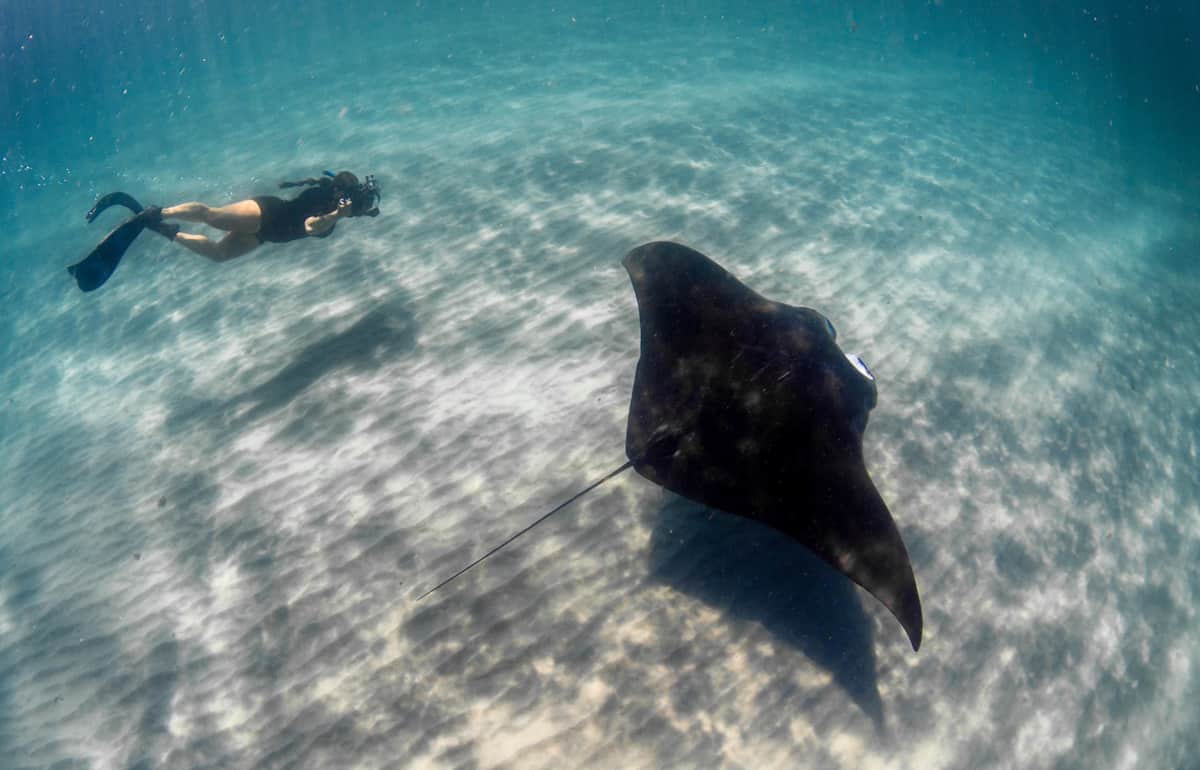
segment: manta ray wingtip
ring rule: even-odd
[[[906,595],[904,603],[902,607],[895,609],[890,608],[897,619],[901,624],[908,637],[914,652],[918,652],[922,642],[923,630],[923,615],[916,587],[914,582],[910,594]]]

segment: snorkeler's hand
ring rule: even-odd
[[[352,200],[348,197],[344,197],[339,199],[336,212],[338,218],[342,218],[351,217],[353,204]]]

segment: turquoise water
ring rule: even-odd
[[[930,4],[683,5],[320,5],[15,3],[0,8],[0,219],[6,231],[0,287],[0,767],[548,767],[1079,768],[1190,767],[1197,753],[1200,568],[1200,262],[1200,13],[1186,5],[968,5],[947,0]],[[878,377],[879,401],[866,434],[867,463],[907,543],[925,608],[925,643],[914,655],[893,618],[870,597],[771,530],[698,507],[627,473],[446,589],[418,603],[425,589],[622,461],[625,418],[638,350],[638,313],[620,257],[651,239],[674,239],[703,250],[768,298],[821,309]],[[333,237],[266,247],[219,265],[144,234],[105,287],[85,296],[64,271],[121,219],[114,211],[89,226],[82,217],[100,194],[120,188],[149,203],[238,201],[327,168],[376,174],[384,190],[382,217],[341,223]]]

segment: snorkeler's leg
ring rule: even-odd
[[[200,202],[188,202],[162,209],[162,217],[202,223],[233,233],[253,234],[258,232],[261,221],[261,208],[255,200],[245,200],[220,207],[212,207]]]
[[[250,234],[230,232],[219,241],[215,241],[203,235],[180,232],[175,235],[173,241],[198,254],[216,262],[225,262],[246,254],[255,249],[260,243],[254,235]]]

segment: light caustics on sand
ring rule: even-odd
[[[1111,765],[1113,756],[1152,756],[1187,730],[1196,689],[1191,639],[1196,589],[1176,563],[1195,548],[1194,314],[1195,274],[1151,260],[1179,227],[1160,205],[1105,217],[1119,171],[1088,153],[1078,126],[955,72],[928,74],[910,90],[895,76],[889,93],[821,69],[805,79],[730,69],[687,88],[658,87],[633,73],[579,86],[565,102],[549,86],[479,95],[480,120],[446,102],[376,98],[369,128],[352,108],[342,120],[346,151],[398,170],[382,217],[325,241],[217,267],[154,245],[129,256],[99,302],[82,302],[60,267],[9,289],[23,311],[8,325],[2,458],[4,520],[0,614],[0,743],[39,767],[70,759],[126,765],[161,756],[181,765],[327,764],[469,766],[811,765],[815,767]],[[450,591],[410,601],[445,564],[462,564],[515,531],[517,509],[543,511],[613,464],[638,358],[636,307],[618,257],[648,238],[682,239],[713,255],[765,297],[795,297],[836,320],[841,343],[864,352],[880,385],[864,461],[898,517],[926,603],[923,652],[912,656],[885,610],[826,581],[818,563],[790,584],[780,578],[802,558],[763,529],[740,527],[623,477]],[[130,176],[166,198],[221,195],[257,161],[246,151],[206,147],[213,159],[204,184]],[[416,85],[381,72],[379,94],[467,90],[479,82],[452,72]],[[237,136],[241,147],[295,146],[285,131]],[[329,162],[305,145],[288,162],[308,170]],[[721,547],[760,557],[749,567],[721,558]],[[505,82],[541,82],[514,63]]]

